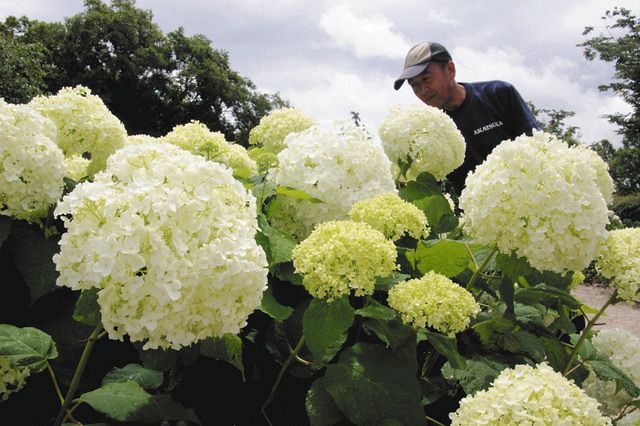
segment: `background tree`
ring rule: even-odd
[[[227,138],[246,145],[249,130],[259,123],[260,118],[274,108],[289,105],[277,94],[259,93],[251,81],[230,68],[227,51],[214,49],[210,40],[202,35],[186,36],[182,27],[165,35],[153,21],[152,12],[136,8],[134,0],[114,0],[108,5],[99,0],[85,0],[85,11],[66,19],[64,23],[49,23],[23,18],[8,17],[0,27],[1,41],[12,48],[2,50],[0,97],[23,102],[40,93],[54,93],[64,86],[84,85],[101,97],[112,112],[121,119],[130,134],[164,135],[175,126],[193,120],[199,120],[213,130],[223,132]],[[20,68],[21,58],[30,58],[31,67],[22,64],[22,68],[38,70],[29,80],[19,80],[20,73],[11,72]]]
[[[542,130],[546,132],[554,135],[559,139],[563,140],[571,147],[580,143],[579,139],[581,135],[578,131],[580,127],[574,126],[570,126],[565,123],[565,119],[574,116],[576,112],[561,109],[559,110],[554,109],[538,108],[531,102],[527,102],[532,111]]]
[[[599,34],[578,45],[584,48],[585,57],[589,60],[598,59],[615,64],[615,72],[611,83],[600,85],[599,90],[604,91],[610,90],[618,94],[633,108],[629,114],[614,113],[606,116],[610,122],[620,126],[619,132],[622,136],[622,147],[612,152],[610,147],[603,147],[601,141],[598,150],[606,152],[610,155],[608,159],[612,176],[616,182],[617,190],[620,194],[628,194],[640,192],[640,125],[640,20],[627,9],[623,8],[615,8],[611,10],[607,10],[602,18],[606,23],[605,29]],[[590,26],[585,28],[583,35],[592,35],[596,29]]]

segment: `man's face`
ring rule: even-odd
[[[453,96],[453,87],[455,84],[451,74],[450,66],[453,66],[452,62],[447,64],[432,62],[423,73],[408,80],[409,84],[412,88],[415,94],[420,100],[428,105],[439,108],[444,109],[451,103]]]

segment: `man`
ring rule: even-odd
[[[394,87],[397,91],[407,79],[415,95],[425,104],[442,109],[451,117],[464,137],[466,144],[465,159],[463,165],[447,176],[458,194],[462,191],[467,173],[475,169],[501,141],[515,138],[523,134],[532,135],[532,129],[540,129],[531,111],[515,88],[509,83],[502,81],[492,81],[469,83],[457,83],[455,79],[456,69],[449,52],[441,44],[434,42],[419,43],[411,48],[407,54],[403,72],[394,83]]]

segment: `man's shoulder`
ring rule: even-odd
[[[510,83],[505,81],[499,80],[491,80],[489,81],[482,81],[467,83],[463,83],[466,87],[478,92],[485,93],[492,93],[498,92],[504,90],[511,90],[514,86]]]

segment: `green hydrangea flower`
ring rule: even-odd
[[[471,318],[480,311],[480,307],[473,297],[468,291],[441,274],[430,271],[419,279],[412,279],[398,284],[389,291],[388,298],[389,306],[399,312],[404,323],[409,324],[416,328],[421,328],[429,326],[444,334],[453,335],[467,328]]]
[[[277,154],[285,148],[284,141],[287,135],[305,130],[315,124],[315,120],[305,115],[301,110],[294,108],[283,108],[274,111],[261,119],[259,124],[250,131],[249,138],[250,145],[261,145],[267,151]]]
[[[424,213],[414,205],[401,199],[399,196],[393,193],[384,193],[369,199],[356,202],[349,213],[352,220],[367,223],[384,234],[386,238],[396,241],[406,233],[417,239],[428,236],[429,230],[427,223],[427,219]]]
[[[385,238],[383,234],[364,223],[349,221],[328,221],[317,226],[311,234],[293,250],[293,260],[296,271],[304,275],[303,285],[312,296],[332,300],[348,294],[354,289],[357,296],[373,294],[375,278],[388,276],[396,267],[395,261],[397,254],[394,244]]]
[[[596,259],[596,269],[604,276],[612,279],[611,285],[617,289],[620,297],[629,301],[640,301],[640,228],[626,228],[611,231],[608,236],[603,253]]]
[[[4,357],[0,357],[0,401],[4,401],[7,400],[10,394],[17,392],[24,387],[26,377],[28,377],[30,373],[29,369],[25,367],[18,367],[12,366],[8,358]]]
[[[249,157],[255,161],[257,165],[259,174],[265,174],[271,169],[278,166],[279,162],[277,155],[273,153],[268,151],[262,147],[254,147],[247,151]]]

